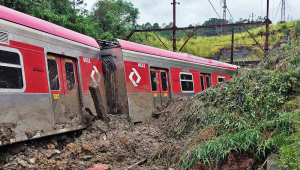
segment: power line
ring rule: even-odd
[[[273,19],[274,21],[278,13],[281,3],[281,1],[280,1],[276,14],[274,18]]]
[[[234,22],[235,22],[235,21],[228,8],[227,6],[227,10],[229,13]]]
[[[210,0],[208,0],[213,8],[215,12],[218,16],[220,18],[221,20],[221,18],[216,10]]]

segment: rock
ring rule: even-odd
[[[86,161],[87,160],[91,159],[93,156],[91,155],[87,155],[82,158],[82,159]]]
[[[59,154],[61,153],[62,152],[57,149],[55,149],[54,152],[58,154]]]
[[[267,170],[279,170],[279,168],[275,166],[275,156],[273,155],[269,155],[267,159]]]
[[[48,145],[48,149],[55,149],[55,145],[51,143],[49,144]]]
[[[30,165],[31,164],[35,164],[36,160],[36,158],[32,158],[30,159],[29,160]]]
[[[19,164],[24,167],[26,167],[28,164],[23,160],[19,160],[18,163]]]
[[[102,140],[106,140],[107,138],[106,134],[104,133],[103,132],[100,136],[100,137]]]
[[[49,159],[50,158],[57,154],[55,151],[56,150],[49,149],[47,150],[43,150],[42,153],[45,157]]]

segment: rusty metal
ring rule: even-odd
[[[198,29],[211,28],[215,28],[222,27],[222,25],[208,25],[209,26],[204,26],[188,27],[176,28],[176,30],[181,30]],[[245,23],[229,24],[223,25],[225,27],[242,26],[260,25],[265,25],[265,23],[263,22],[257,22],[253,23]],[[155,29],[139,30],[134,30],[134,34],[136,32],[145,32],[162,31],[171,31],[174,29],[172,28],[165,28],[163,29]],[[127,40],[131,39],[130,38],[133,34],[130,33],[127,37],[130,37],[125,39]]]
[[[133,30],[132,30],[130,34],[126,37],[127,42],[131,37],[137,30],[135,29]]]
[[[189,40],[193,35],[197,29],[198,28],[195,28],[188,38],[182,46],[179,51],[181,51]]]
[[[247,32],[256,43],[256,45],[258,45],[262,50],[263,51],[265,50],[263,48],[259,43],[248,30],[245,26],[242,26]]]
[[[177,3],[176,0],[173,0],[173,3],[170,4],[173,5],[173,24],[172,28],[173,34],[173,51],[174,51],[178,50],[176,48],[176,32],[177,28],[176,23],[176,4],[178,3],[179,5],[178,1]]]
[[[234,48],[234,29],[232,29],[232,41],[231,45],[232,43],[231,48],[231,64],[233,64],[233,60]]]
[[[266,37],[264,51],[265,55],[269,53],[269,24],[271,24],[271,21],[269,19],[269,0],[267,0],[267,17],[265,21],[266,27]]]
[[[224,4],[223,9],[223,17],[222,26],[223,24],[222,31],[222,35],[225,36],[226,34],[226,27],[223,25],[226,25],[226,11],[227,5],[226,4],[226,0],[223,0],[223,6]]]
[[[231,45],[235,46],[239,46],[237,45],[244,46],[250,45],[248,46],[253,45],[257,45],[255,44],[217,44],[213,46],[233,46]]]
[[[160,38],[156,33],[154,30],[153,32],[160,41],[165,47],[169,52],[170,50],[166,45]]]

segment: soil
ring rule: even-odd
[[[14,130],[16,126],[16,124],[10,123],[1,123],[0,126],[0,141],[4,142],[8,142],[11,140],[9,139],[14,139],[16,135],[15,130]]]
[[[223,170],[246,170],[250,168],[253,168],[255,164],[255,162],[253,158],[253,155],[248,153],[240,153],[236,152],[231,154],[227,157],[227,162],[220,168]]]
[[[167,102],[165,105],[155,108],[155,117],[140,123],[134,124],[130,122],[128,117],[124,115],[109,115],[109,126],[101,120],[94,121],[87,129],[66,134],[43,138],[17,144],[0,147],[0,169],[14,170],[15,169],[28,169],[57,170],[61,169],[70,170],[83,170],[88,169],[95,170],[97,169],[92,167],[108,167],[112,170],[117,169],[158,170],[169,168],[174,170],[178,164],[187,147],[194,147],[197,143],[209,140],[214,137],[214,130],[210,128],[204,130],[191,139],[171,137],[168,133],[167,129],[176,119],[177,115],[171,113],[181,113],[175,111],[181,108],[181,103],[190,98],[177,98]],[[196,162],[191,168],[195,170],[218,169],[226,170],[231,169],[240,169],[253,168],[255,163],[252,155],[245,153],[231,153],[228,157],[224,164],[215,168],[205,165],[200,162]],[[1,130],[8,135],[14,135],[7,133],[10,130]],[[1,126],[1,128],[10,126]]]
[[[105,123],[100,120],[93,122],[89,128],[85,130],[80,134],[68,134],[67,137],[51,137],[46,139],[34,140],[33,141],[16,145],[7,146],[0,148],[0,169],[5,169],[9,170],[18,169],[66,169],[79,170],[90,168],[97,164],[104,164],[108,166],[112,169],[125,169],[141,161],[144,161],[130,169],[163,169],[163,167],[155,166],[147,166],[147,160],[150,160],[152,155],[156,152],[165,140],[165,136],[161,128],[154,123],[148,123],[152,121],[147,121],[143,123],[135,124],[135,125],[129,122],[127,116],[111,115],[110,116],[109,128]],[[11,153],[12,148],[19,148],[19,147],[23,148],[15,153]]]

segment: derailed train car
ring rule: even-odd
[[[96,112],[93,103],[88,87],[91,85],[98,85],[105,101],[104,80],[102,70],[102,63],[99,56],[100,50],[99,46],[96,41],[92,38],[22,13],[0,6],[0,120],[1,138],[0,145],[44,136],[72,131],[85,128],[85,119],[82,108],[87,107]],[[8,133],[12,128],[16,133]]]
[[[182,53],[168,51],[135,43],[122,40],[118,40],[118,43],[113,43],[111,44],[104,41],[102,43],[104,47],[101,51],[101,57],[103,61],[107,60],[112,61],[115,65],[114,79],[104,79],[109,82],[106,89],[107,94],[119,94],[112,100],[110,100],[110,110],[118,110],[128,114],[133,122],[137,122],[142,121],[152,116],[153,107],[159,106],[172,98],[179,96],[188,96],[193,95],[219,83],[230,79],[230,76],[236,72],[237,66]],[[116,105],[112,103],[116,101]],[[118,108],[111,108],[113,106]]]
[[[88,108],[95,114],[95,107],[88,87],[94,85],[99,87],[104,107],[111,113],[128,114],[133,122],[139,122],[151,117],[153,108],[164,103],[169,99],[177,96],[192,95],[202,91],[225,80],[229,80],[231,75],[237,70],[236,66],[185,54],[168,51],[121,40],[116,43],[111,43],[104,41],[97,41],[92,38],[22,13],[0,6],[0,132],[0,146],[20,141],[77,130],[85,128],[89,117],[85,116],[84,108]],[[101,51],[98,44],[105,46]]]

